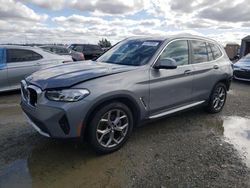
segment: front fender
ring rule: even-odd
[[[133,108],[134,109],[130,109],[135,113],[136,113],[137,118],[136,119],[136,123],[138,123],[143,119],[144,119],[148,116],[148,112],[146,108],[144,107],[142,102],[138,96],[136,96],[131,92],[127,91],[123,90],[125,91],[113,91],[115,92],[106,93],[98,97],[91,103],[87,113],[85,117],[84,122],[86,124],[88,122],[91,115],[97,108],[98,107],[107,102],[118,100],[116,101],[121,101],[122,99],[127,100],[132,104]],[[132,107],[130,106],[129,106],[130,108]]]

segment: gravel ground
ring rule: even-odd
[[[19,104],[20,92],[5,93],[0,95],[0,187],[81,187],[188,187],[250,187],[250,84],[242,82],[234,82],[229,92],[227,102],[222,113],[214,115],[208,114],[202,109],[197,109],[150,123],[135,130],[128,142],[122,149],[112,154],[101,156],[96,155],[85,145],[81,146],[75,141],[52,140],[42,137],[25,122]]]

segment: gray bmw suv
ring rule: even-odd
[[[95,61],[88,61],[83,64],[67,64],[41,70],[31,75],[21,82],[22,94],[21,106],[28,120],[38,132],[47,137],[60,138],[85,138],[95,151],[102,153],[112,152],[120,148],[127,140],[134,127],[139,125],[146,120],[150,120],[163,117],[183,110],[202,105],[211,113],[216,113],[221,111],[225,103],[232,77],[232,66],[223,48],[216,41],[196,36],[187,35],[185,36],[175,36],[163,38],[132,38],[122,41],[101,56]]]

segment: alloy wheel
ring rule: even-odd
[[[216,89],[213,100],[213,107],[216,111],[220,111],[221,109],[224,105],[226,97],[226,91],[224,87],[220,86]]]
[[[96,138],[100,145],[106,148],[111,148],[116,146],[122,142],[128,133],[129,124],[129,120],[128,116],[123,110],[119,109],[112,109],[105,113],[100,120],[97,127],[96,132]]]

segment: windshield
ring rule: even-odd
[[[67,48],[69,49],[77,52],[83,52],[83,46],[81,45],[73,45],[75,44],[71,45]]]
[[[48,47],[41,47],[39,48],[46,52],[54,55],[56,54],[51,51],[50,50]]]
[[[101,56],[96,60],[99,62],[109,63],[116,64],[127,65],[138,66],[147,64],[150,59],[154,54],[159,47],[162,41],[150,40],[141,40],[135,39],[137,40],[126,40],[119,43]]]

